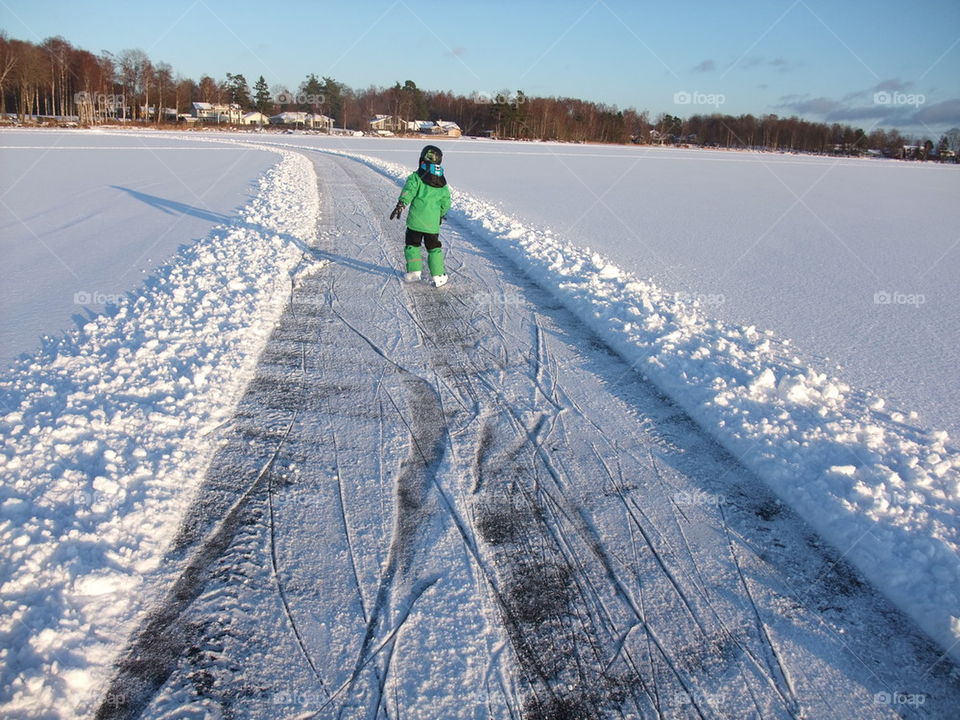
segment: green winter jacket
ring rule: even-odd
[[[451,198],[449,188],[445,185],[439,188],[430,186],[423,182],[416,171],[408,177],[402,190],[399,199],[404,204],[409,206],[406,225],[410,229],[421,232],[435,234],[439,233],[441,218],[445,216],[451,205]]]

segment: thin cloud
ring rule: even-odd
[[[699,73],[714,72],[716,69],[716,64],[714,60],[710,59],[706,59],[701,62],[690,71],[694,73]]]
[[[891,91],[898,92],[904,92],[912,88],[914,84],[912,81],[903,81],[899,79],[890,79],[882,81],[873,87],[869,92]]]
[[[874,94],[878,92],[906,92],[913,88],[914,84],[912,81],[904,81],[897,78],[893,78],[884,80],[869,88],[848,93],[841,100],[842,103],[848,103],[858,99],[869,98],[872,100]]]
[[[825,114],[824,120],[830,122],[855,122],[870,120],[875,120],[878,124],[897,125],[907,124],[912,108],[895,108],[879,105],[859,105],[841,108]]]
[[[802,116],[815,116],[827,123],[861,123],[884,127],[923,128],[928,132],[939,132],[935,128],[960,127],[960,98],[953,98],[926,105],[926,99],[921,93],[911,93],[909,97],[918,99],[916,104],[890,102],[898,93],[905,95],[914,88],[914,83],[894,78],[882,81],[869,88],[848,93],[839,100],[826,97],[811,97],[807,95],[785,95],[780,97],[780,103],[774,107]],[[878,93],[893,97],[884,102],[878,102],[875,98]]]
[[[782,57],[752,56],[741,61],[740,64],[741,69],[771,68],[779,72],[784,73],[789,72],[799,67],[799,64]]]
[[[802,115],[812,114],[819,115],[825,115],[836,111],[840,109],[841,105],[838,101],[824,97],[818,97],[807,99],[798,99],[791,102],[784,102],[776,107],[786,109]]]
[[[922,107],[913,114],[913,121],[927,125],[949,125],[952,127],[956,127],[960,126],[960,98],[954,98],[930,105]]]

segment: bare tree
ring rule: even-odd
[[[0,115],[6,115],[6,94],[5,87],[12,74],[17,62],[17,58],[13,48],[5,33],[0,30]]]

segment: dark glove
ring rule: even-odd
[[[393,210],[390,215],[390,219],[400,219],[405,206],[402,201],[399,201]]]

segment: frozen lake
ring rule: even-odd
[[[958,232],[960,169],[956,166],[771,154],[608,146],[587,146],[442,139],[435,142],[445,151],[444,166],[451,185],[492,202],[529,225],[550,228],[558,237],[601,252],[622,268],[654,281],[665,290],[702,299],[706,314],[740,325],[754,325],[792,339],[801,357],[834,372],[855,386],[874,391],[902,410],[918,412],[920,424],[960,435],[960,372],[956,361],[960,338],[960,242]],[[335,148],[414,166],[424,140],[359,138],[341,139],[294,135],[269,137],[269,141]]]
[[[254,195],[253,181],[278,159],[274,153],[228,145],[106,133],[8,130],[0,133],[0,246],[4,258],[0,277],[0,364],[5,365],[18,355],[36,351],[43,335],[55,336],[71,328],[90,311],[99,312],[115,297],[136,289],[150,271],[163,264],[180,246],[206,236],[211,226],[226,222]]]

